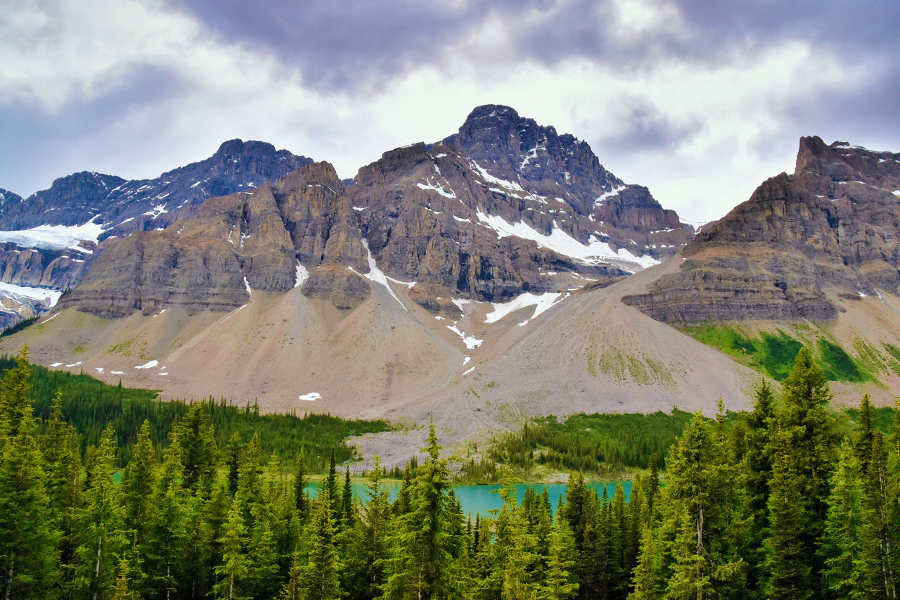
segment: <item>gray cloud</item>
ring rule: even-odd
[[[548,0],[515,0],[458,2],[458,9],[446,3],[399,0],[388,2],[373,2],[369,0],[349,0],[338,2],[320,2],[313,0],[273,0],[257,3],[240,0],[194,0],[180,5],[182,9],[192,13],[226,40],[236,41],[273,52],[283,61],[301,71],[306,85],[331,89],[356,89],[380,84],[411,67],[436,61],[450,45],[493,12],[501,12],[511,16],[550,4]]]
[[[153,141],[131,140],[127,146],[116,142],[110,129],[128,113],[161,102],[182,92],[185,84],[166,70],[144,66],[128,73],[108,87],[105,93],[90,98],[74,97],[57,111],[49,113],[35,104],[20,102],[0,106],[0,137],[15,141],[14,151],[7,152],[0,164],[0,187],[7,187],[24,196],[49,186],[53,179],[78,171],[100,169],[100,164],[125,166],[130,162],[140,162]]]

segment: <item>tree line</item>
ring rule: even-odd
[[[519,504],[509,469],[501,466],[503,508],[491,514],[467,518],[453,493],[450,475],[432,425],[424,459],[407,467],[398,496],[392,502],[382,482],[384,471],[378,464],[370,474],[365,504],[353,499],[348,469],[339,474],[333,454],[317,498],[306,493],[308,468],[302,456],[283,466],[275,455],[264,466],[260,438],[234,436],[220,447],[204,406],[194,404],[174,426],[165,449],[159,453],[147,421],[141,426],[120,484],[114,481],[117,438],[112,425],[82,456],[77,430],[63,419],[61,394],[57,394],[46,420],[35,417],[30,391],[30,368],[24,356],[4,375],[0,391],[0,581],[5,598],[216,598],[353,599],[782,598],[896,598],[900,424],[887,437],[874,426],[871,403],[863,397],[853,432],[842,434],[823,373],[804,349],[782,385],[780,399],[765,382],[756,391],[753,410],[728,419],[722,407],[714,420],[695,413],[672,446],[663,476],[652,459],[647,474],[636,477],[628,502],[620,485],[610,499],[589,489],[576,471],[554,515],[548,496],[529,490]]]

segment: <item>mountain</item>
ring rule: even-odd
[[[123,316],[138,308],[146,314],[164,306],[184,305],[197,309],[227,310],[244,304],[249,290],[283,292],[297,284],[308,297],[326,297],[343,310],[352,309],[368,296],[371,281],[387,276],[410,286],[412,299],[433,312],[460,313],[455,298],[503,302],[522,294],[561,293],[589,284],[606,285],[667,256],[694,234],[691,226],[681,225],[675,212],[665,210],[640,186],[626,186],[603,168],[586,143],[523,119],[508,107],[486,106],[474,110],[457,134],[435,144],[420,143],[386,152],[380,160],[360,169],[352,186],[346,187],[328,163],[310,164],[254,191],[210,199],[194,214],[175,222],[177,226],[142,232],[108,243],[82,283],[65,298],[64,305],[107,316]]]
[[[24,199],[14,196],[0,203],[0,230],[20,230],[49,225],[78,226],[93,219],[105,229],[101,239],[115,235],[119,236],[135,231],[165,228],[179,218],[192,217],[207,198],[224,195],[257,187],[267,181],[273,181],[302,166],[313,162],[309,158],[294,155],[286,150],[277,150],[269,143],[236,139],[224,142],[210,158],[166,172],[153,179],[127,181],[119,177],[91,172],[77,173],[55,180],[49,189],[37,192]]]
[[[660,320],[671,323],[695,323],[753,319],[780,321],[831,321],[847,308],[843,304],[885,292],[898,293],[900,278],[900,154],[876,152],[839,142],[827,145],[818,137],[801,138],[795,171],[791,176],[783,173],[764,182],[749,199],[713,225],[703,230],[681,252],[682,260],[675,270],[660,277],[645,293],[625,298],[625,302]]]
[[[99,242],[140,231],[164,229],[180,218],[187,218],[196,214],[206,199],[256,187],[267,181],[274,180],[313,161],[263,142],[232,140],[222,144],[214,155],[207,159],[165,173],[154,179],[127,181],[119,177],[91,172],[78,173],[55,180],[49,189],[37,192],[26,199],[5,190],[0,190],[0,282],[19,286],[66,291],[75,286],[92,265]],[[29,296],[7,294],[0,288],[5,303],[0,303],[0,329],[44,311],[49,307],[29,302]]]
[[[605,169],[586,143],[524,118],[505,106],[477,107],[456,134],[434,143],[419,143],[391,150],[344,183],[327,162],[309,163],[254,189],[213,197],[169,224],[99,240],[85,273],[48,318],[0,342],[4,352],[27,341],[34,360],[58,368],[84,370],[105,379],[162,390],[163,397],[224,396],[240,403],[255,397],[266,410],[327,410],[338,414],[423,419],[431,412],[456,437],[500,428],[527,415],[549,412],[645,410],[674,405],[695,408],[723,394],[732,406],[741,404],[755,372],[621,303],[620,296],[641,291],[664,262],[694,236],[693,228],[659,205],[644,187],[626,184]]]

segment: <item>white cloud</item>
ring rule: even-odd
[[[551,67],[517,57],[513,42],[517,33],[544,15],[534,10],[515,20],[492,15],[445,50],[440,64],[414,67],[380,88],[363,93],[322,92],[305,87],[298,72],[261,50],[223,41],[185,13],[175,12],[162,0],[47,1],[18,3],[9,9],[0,25],[0,105],[21,102],[64,113],[68,101],[102,97],[117,85],[123,75],[148,66],[172,75],[177,91],[153,103],[135,107],[79,140],[71,140],[86,168],[134,178],[147,177],[209,155],[225,138],[261,139],[300,154],[334,163],[342,177],[353,176],[357,168],[380,157],[383,151],[418,140],[434,141],[454,132],[474,106],[490,102],[510,104],[522,115],[589,141],[605,166],[628,182],[648,185],[659,201],[691,220],[716,219],[747,197],[762,180],[792,167],[798,136],[816,131],[793,131],[786,110],[825,91],[864,85],[873,72],[806,43],[784,41],[765,46],[740,46],[718,63],[694,63],[668,58],[629,64],[579,58],[566,59]],[[662,32],[675,37],[683,26],[673,5],[663,0],[616,1],[609,26],[625,43]],[[646,107],[660,124],[688,134],[662,149],[633,150],[621,142],[633,134],[635,107]],[[777,145],[777,149],[761,155],[755,148]],[[74,169],[68,164],[54,174],[59,177]],[[0,180],[0,185],[25,194],[10,182]]]

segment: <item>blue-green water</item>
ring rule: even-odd
[[[463,513],[473,517],[477,514],[488,515],[490,510],[499,510],[503,503],[497,491],[502,487],[498,485],[454,485],[453,489],[462,506]],[[526,489],[533,487],[537,493],[542,494],[546,488],[554,513],[556,511],[560,498],[564,496],[567,488],[567,484],[515,484],[519,503],[523,500]],[[595,490],[602,495],[605,486],[608,498],[612,499],[617,482],[596,482],[587,484],[589,488]],[[351,487],[356,498],[365,501],[369,498],[366,483],[351,483]],[[387,482],[383,484],[390,496],[393,501],[399,492],[400,482]],[[626,502],[630,497],[633,481],[627,480],[621,482],[625,496]],[[318,493],[318,486],[315,482],[306,487],[311,497],[316,497]]]

